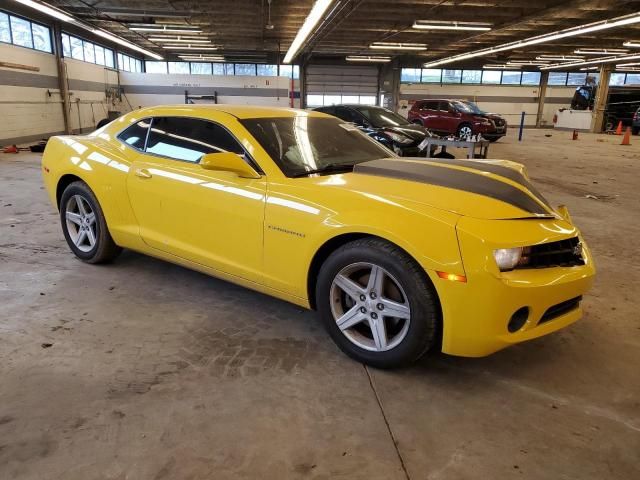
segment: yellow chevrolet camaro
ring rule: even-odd
[[[318,311],[330,335],[345,354],[373,366],[392,367],[414,361],[434,346],[451,355],[484,356],[510,345],[550,333],[581,318],[581,297],[591,286],[595,270],[590,253],[564,207],[553,209],[531,184],[521,164],[499,160],[400,159],[354,127],[326,114],[301,110],[239,106],[185,106],[152,107],[131,112],[88,135],[52,137],[42,159],[44,183],[54,205],[59,209],[63,233],[74,255],[89,263],[110,261],[125,247],[213,275]]]

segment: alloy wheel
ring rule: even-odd
[[[87,199],[77,194],[70,197],[66,204],[65,211],[66,225],[69,236],[76,248],[83,252],[89,252],[93,249],[97,242],[96,221],[96,216]]]
[[[466,126],[462,126],[459,130],[459,137],[462,138],[467,138],[471,137],[473,132],[472,131],[472,127],[464,125]]]
[[[372,263],[360,262],[345,266],[335,277],[330,288],[331,312],[338,327],[348,340],[357,346],[370,351],[381,352],[390,350],[399,345],[407,335],[411,318],[410,306],[402,285],[385,269]]]

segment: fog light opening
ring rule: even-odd
[[[512,316],[508,324],[508,330],[510,333],[514,333],[520,330],[524,325],[527,321],[529,316],[529,307],[522,307],[516,311]]]

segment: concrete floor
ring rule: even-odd
[[[442,479],[640,479],[640,256],[640,137],[629,147],[619,146],[620,137],[581,134],[579,141],[571,141],[569,132],[527,131],[522,145],[512,135],[491,146],[491,156],[525,162],[536,183],[554,204],[566,203],[591,245],[599,270],[595,289],[585,298],[586,318],[566,330],[479,360],[431,354],[412,368],[396,371],[368,370],[341,354],[322,330],[314,314],[285,303],[188,270],[126,251],[112,266],[91,266],[74,259],[64,242],[58,222],[41,186],[38,154],[0,155],[0,479],[281,479],[285,478]]]

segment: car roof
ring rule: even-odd
[[[234,116],[239,119],[281,117],[311,116],[324,117],[326,116],[320,112],[315,112],[311,110],[307,110],[284,107],[274,107],[264,106],[242,105],[210,104],[179,104],[175,105],[160,105],[141,109],[136,111],[136,115],[144,115],[148,113],[154,115],[170,115],[172,110],[183,115],[186,113],[201,114],[214,111],[226,113]]]

